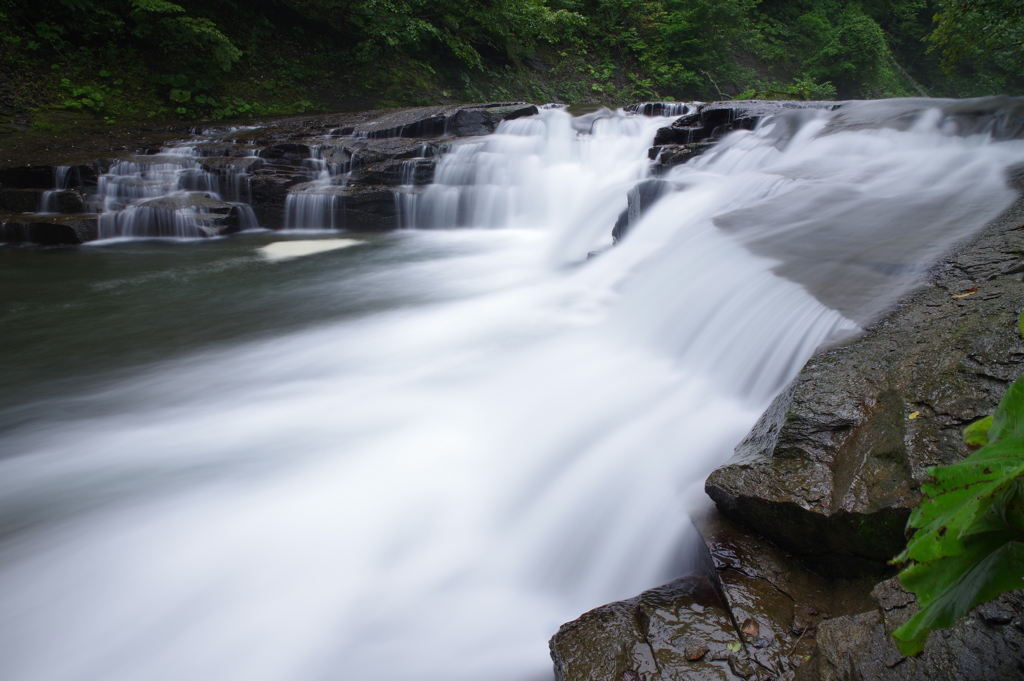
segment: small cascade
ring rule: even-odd
[[[307,169],[310,176],[310,181],[323,181],[331,178],[331,174],[328,162],[322,157],[322,153],[320,147],[310,147],[310,157],[302,160],[302,166]]]
[[[418,227],[416,220],[416,204],[418,200],[418,186],[424,184],[420,181],[419,174],[421,166],[426,159],[432,156],[432,149],[427,145],[422,145],[417,151],[417,156],[401,162],[399,186],[394,194],[395,198],[396,211],[399,217],[399,227],[406,229],[414,229]]]
[[[695,111],[699,102],[685,103],[687,102],[644,102],[636,104],[632,104],[625,107],[624,111],[651,117],[666,116],[677,117],[685,115]]]
[[[345,227],[344,206],[339,201],[339,195],[330,189],[345,187],[344,177],[339,184],[332,184],[330,180],[314,182],[299,191],[288,193],[285,205],[285,229],[341,229]]]
[[[54,189],[45,190],[41,196],[38,212],[42,214],[57,214],[62,212],[60,208],[60,197],[61,193],[69,188],[72,175],[72,166],[53,166],[54,184]]]
[[[632,116],[603,109],[573,119],[561,108],[543,108],[538,115],[501,122],[494,134],[454,145],[438,162],[433,183],[418,193],[405,193],[398,198],[402,226],[425,229],[468,227],[536,227],[545,223],[566,224],[567,232],[585,224],[600,224],[608,234],[616,216],[625,206],[626,190],[648,172],[645,154],[658,127],[666,125],[666,118]],[[577,164],[584,169],[585,179],[567,176],[566,167]]]
[[[249,205],[252,201],[251,184],[251,175],[249,171],[249,164],[235,164],[229,163],[222,167],[219,180],[222,198],[229,202]],[[259,158],[253,155],[245,158]]]
[[[308,180],[307,184],[289,192],[285,201],[285,229],[293,230],[297,229],[328,230],[343,229],[346,223],[345,218],[344,205],[339,195],[347,186],[351,163],[339,164],[331,163],[322,157],[322,148],[310,147],[311,157],[302,160],[303,167],[307,170]]]
[[[206,170],[201,163],[202,154],[198,146],[165,146],[157,154],[133,156],[119,161],[100,177],[95,202],[99,210],[99,239],[125,237],[157,237],[190,238],[214,236],[257,227],[257,221],[248,202],[247,164],[227,164],[221,168],[221,175]],[[221,176],[225,181],[229,203],[221,199]]]

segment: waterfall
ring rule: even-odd
[[[221,201],[221,188],[219,175],[204,170],[200,162],[202,152],[194,145],[163,147],[158,155],[134,156],[114,163],[108,172],[99,177],[97,196],[100,213],[98,222],[100,239],[124,237],[154,237],[195,238],[222,234],[224,219],[232,221],[236,231],[255,228],[257,221],[248,200],[248,188],[243,196],[242,187],[247,185],[246,170],[244,166],[226,165],[223,173],[232,203]]]
[[[285,229],[292,230],[301,229],[305,230],[344,229],[346,225],[343,201],[337,192],[343,192],[347,184],[349,164],[342,165],[329,163],[323,159],[319,148],[310,147],[311,157],[301,161],[308,175],[308,182],[298,190],[289,191],[285,201]]]
[[[640,114],[646,116],[666,116],[677,117],[685,115],[695,110],[695,103],[673,102],[644,102],[627,106],[625,110],[631,112]]]
[[[60,213],[59,198],[60,193],[68,188],[71,177],[72,166],[53,166],[54,185],[54,189],[44,191],[40,198],[38,212],[44,214],[55,214]]]
[[[552,677],[545,641],[561,624],[602,603],[635,595],[689,569],[687,511],[703,504],[703,481],[822,342],[855,331],[915,283],[936,256],[983,226],[1015,200],[1005,174],[1024,154],[1024,143],[995,134],[996,127],[965,129],[947,102],[849,104],[836,112],[796,111],[729,135],[712,151],[661,176],[669,190],[640,216],[613,249],[610,234],[633,186],[647,178],[647,150],[662,119],[599,110],[578,119],[558,107],[501,124],[493,136],[458,142],[439,162],[435,182],[401,204],[415,230],[403,230],[375,246],[396,250],[360,265],[331,292],[339,296],[370,296],[381,289],[438,296],[383,309],[370,302],[354,316],[218,349],[205,349],[46,403],[46,414],[1,434],[0,470],[0,677],[28,681],[237,681],[309,681],[368,678],[384,681],[540,681]],[[171,190],[187,165],[161,162],[107,176],[113,202]],[[456,254],[418,261],[410,253]]]
[[[423,229],[463,227],[490,228],[529,228],[544,224],[566,232],[591,229],[610,244],[610,227],[618,211],[625,207],[625,194],[631,184],[647,175],[646,153],[656,129],[668,123],[669,119],[617,115],[608,110],[575,119],[560,109],[543,109],[539,115],[503,122],[495,134],[458,142],[439,160],[434,181],[423,193],[409,194],[401,204],[403,224]],[[580,127],[593,134],[577,134]]]

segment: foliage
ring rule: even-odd
[[[910,656],[922,652],[926,637],[931,630],[950,626],[974,606],[992,599],[1005,591],[1024,587],[1024,378],[1010,386],[994,414],[968,427],[964,433],[967,444],[983,446],[958,464],[928,468],[929,479],[923,486],[923,501],[910,517],[908,527],[913,533],[906,550],[894,560],[906,566],[899,575],[905,587],[916,594],[921,609],[914,617],[894,632],[900,651]]]
[[[787,87],[778,86],[774,89],[768,89],[760,90],[756,88],[749,88],[735,98],[738,99],[799,100],[812,101],[835,100],[837,91],[830,81],[822,83],[816,83],[810,76],[805,76],[794,79],[793,84]]]
[[[210,19],[184,16],[185,8],[163,0],[130,0],[130,4],[133,8],[129,16],[136,22],[131,32],[137,37],[144,38],[156,37],[158,43],[165,53],[172,53],[177,50],[190,50],[207,56],[210,61],[224,71],[229,71],[233,62],[238,61],[242,52],[224,35]]]
[[[925,86],[935,96],[971,96],[1024,88],[1024,73],[1017,79],[1017,15],[999,14],[1005,0],[716,0],[265,0],[55,0],[34,3],[0,0],[0,76],[34,107],[65,108],[120,118],[176,116],[198,118],[296,113],[312,109],[435,104],[445,101],[530,99],[615,104],[641,100],[757,98],[823,99],[917,95]],[[974,30],[994,15],[1001,22],[991,34]],[[940,23],[931,23],[938,8]]]
[[[1008,76],[1016,75],[1024,71],[1020,58],[1020,49],[1024,41],[1024,4],[1016,0],[942,0],[938,5],[935,31],[927,38],[941,52],[943,68],[948,72],[964,61],[988,58],[1004,68]]]
[[[402,48],[416,50],[442,44],[454,55],[471,67],[484,68],[480,50],[508,54],[531,48],[540,40],[554,40],[571,28],[583,24],[583,17],[563,9],[551,9],[541,0],[448,0],[442,3],[431,0],[281,0],[298,14],[318,21],[337,32],[356,41],[356,53],[364,59],[375,58],[383,48]]]

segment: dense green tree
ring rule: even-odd
[[[935,31],[927,38],[941,51],[943,67],[949,72],[964,61],[986,62],[1005,73],[1008,78],[1024,72],[1024,62],[1021,58],[1021,48],[1024,43],[1024,3],[1019,0],[942,0],[938,4]]]
[[[621,0],[53,0],[32,3],[0,0],[0,82],[15,83],[27,101],[89,109],[106,116],[175,115],[186,117],[300,111],[330,101],[339,90],[368,104],[397,105],[452,99],[506,98],[621,101],[644,99],[712,99],[732,97],[845,98],[917,95],[965,96],[1024,89],[1020,46],[1024,36],[1024,1],[996,0]]]

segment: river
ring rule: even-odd
[[[609,234],[630,187],[645,176],[653,132],[671,120],[614,114],[581,125],[561,109],[502,123],[496,134],[458,147],[442,159],[434,185],[404,206],[408,228],[379,236],[295,229],[208,240],[113,239],[70,250],[0,249],[3,316],[0,418],[0,678],[22,681],[305,681],[370,678],[380,681],[539,681],[552,677],[545,643],[559,625],[600,604],[632,596],[693,568],[688,512],[704,505],[703,482],[820,344],[854,332],[917,282],[932,260],[1000,214],[1017,196],[1006,184],[1007,169],[1024,159],[1023,143],[994,134],[998,123],[964,128],[948,101],[851,104],[837,112],[801,111],[728,136],[715,150],[665,175],[672,188],[612,249]],[[329,249],[291,257],[277,242],[312,251]]]

